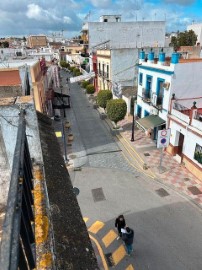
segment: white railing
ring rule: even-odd
[[[172,109],[172,115],[185,122],[185,123],[189,124],[190,119],[189,116],[183,113],[182,113],[179,111],[175,109]]]

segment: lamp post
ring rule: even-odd
[[[133,103],[133,116],[132,125],[131,138],[131,142],[135,141],[134,140],[134,130],[135,122],[134,113],[135,109],[134,111],[135,108],[134,103],[134,97],[132,97],[131,100]]]

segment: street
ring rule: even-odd
[[[72,167],[68,169],[70,174],[73,186],[79,188],[80,192],[77,198],[87,227],[89,231],[101,269],[110,269],[110,262],[106,258],[111,256],[114,269],[123,270],[127,269],[144,270],[148,269],[153,270],[189,270],[197,270],[202,269],[202,263],[201,259],[202,249],[202,213],[200,209],[195,206],[175,191],[142,173],[129,163],[122,153],[122,149],[109,132],[104,121],[100,119],[98,113],[89,102],[86,96],[78,84],[70,84],[71,108],[67,110],[67,118],[71,125],[71,132],[74,136],[74,140],[71,145],[67,146],[67,153],[71,164],[80,169],[75,171]],[[116,231],[114,225],[115,219],[120,214],[124,215],[128,226],[134,229],[135,234],[134,241],[134,252],[130,257],[126,256],[124,247],[121,240],[116,240]],[[68,75],[62,70],[62,75],[64,78]],[[98,247],[93,239],[97,241],[99,245]]]

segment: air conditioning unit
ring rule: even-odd
[[[152,103],[155,107],[157,104],[157,95],[155,94],[153,94],[152,99]]]
[[[164,82],[163,84],[163,88],[167,90],[169,89],[170,85],[170,83],[168,82]]]

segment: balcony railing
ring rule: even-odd
[[[198,121],[202,122],[202,113],[197,112],[194,118],[197,120],[200,120]]]
[[[190,109],[189,109],[186,107],[176,102],[175,102],[173,106],[173,110],[174,109],[188,116],[190,116]]]
[[[146,102],[149,102],[150,104],[151,100],[151,92],[149,91],[143,91],[142,95],[142,99]]]
[[[28,145],[26,135],[26,126],[25,121],[24,112],[23,109],[20,113],[16,146],[14,154],[13,164],[9,190],[7,204],[5,219],[2,232],[2,237],[0,255],[0,270],[27,270],[36,268],[36,260],[35,243],[34,230],[33,197],[32,193],[33,189],[32,174],[32,168]]]

